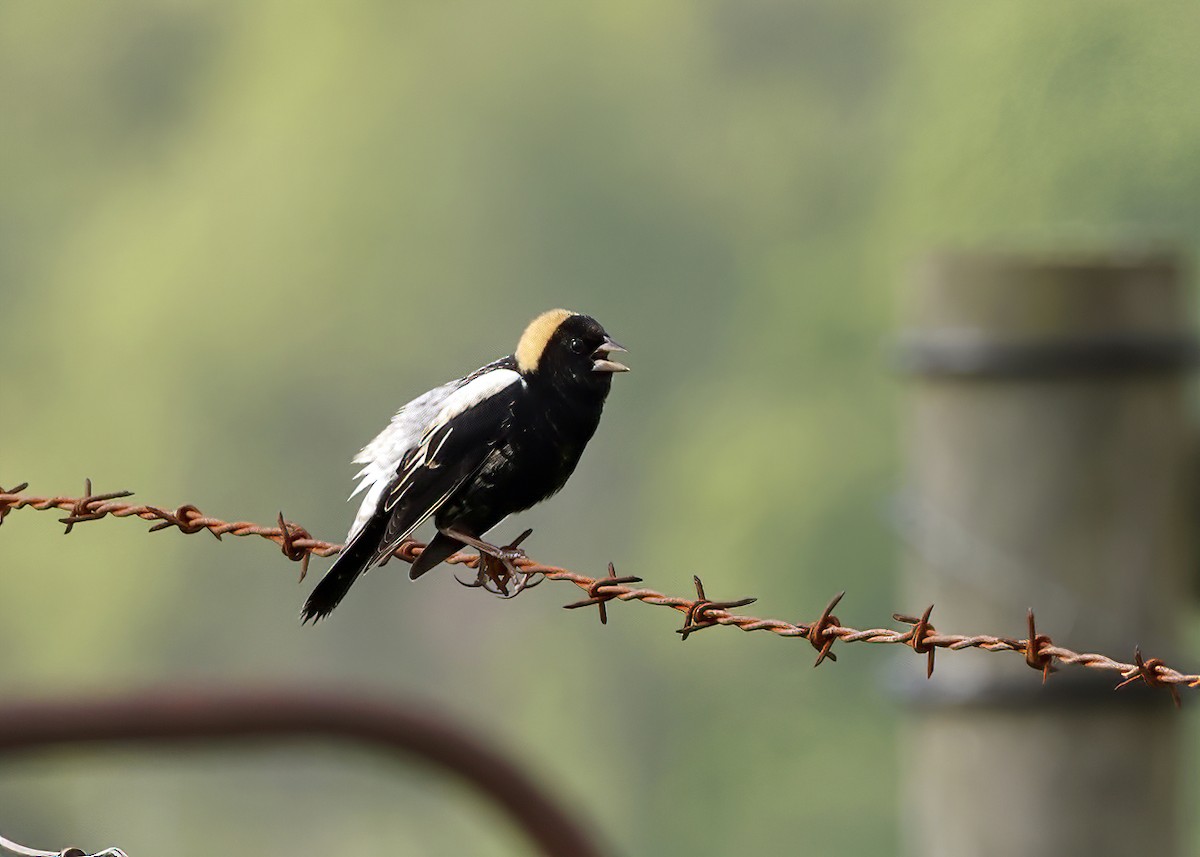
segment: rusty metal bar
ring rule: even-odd
[[[151,747],[164,744],[201,745],[236,742],[323,739],[350,742],[420,760],[453,774],[503,810],[546,857],[601,857],[603,852],[579,822],[518,766],[479,737],[436,710],[344,692],[291,689],[251,690],[212,688],[161,688],[112,698],[66,697],[0,703],[0,756],[66,745],[123,743]]]

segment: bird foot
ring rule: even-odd
[[[515,560],[525,558],[524,551],[506,549],[506,555],[498,556],[480,555],[480,571],[483,581],[483,588],[499,597],[508,598],[514,597],[527,589],[537,586],[544,578],[536,572],[526,572],[515,565]]]
[[[483,588],[487,591],[502,598],[512,598],[525,590],[539,585],[544,578],[537,572],[525,572],[515,564],[519,561],[527,558],[526,552],[518,546],[532,531],[526,530],[508,545],[492,551],[480,550],[476,579],[469,583],[459,580],[460,584],[470,588]]]

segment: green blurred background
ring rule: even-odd
[[[340,540],[350,520],[351,457],[409,397],[510,350],[528,318],[555,305],[594,313],[629,350],[634,372],[618,378],[603,423],[571,484],[557,499],[502,526],[500,539],[532,525],[532,556],[597,574],[610,562],[661,590],[684,595],[699,572],[712,598],[759,595],[759,615],[811,619],[836,590],[849,590],[842,619],[863,626],[920,606],[894,603],[897,542],[885,519],[901,478],[896,441],[901,385],[886,368],[898,289],[914,259],[933,247],[1088,247],[1149,239],[1192,251],[1200,221],[1199,14],[1193,4],[764,2],[452,3],[70,0],[0,5],[0,461],[0,486],[28,480],[39,494],[130,488],[149,504],[194,503],[216,516],[270,522],[280,509],[320,537]],[[326,624],[302,629],[295,618],[308,586],[270,544],[155,534],[130,521],[85,525],[66,540],[48,513],[14,514],[0,533],[0,692],[109,691],[166,680],[341,682],[437,703],[499,741],[625,854],[726,854],[785,849],[893,853],[897,834],[895,729],[900,710],[883,676],[923,664],[890,650],[848,649],[835,667],[812,671],[808,645],[724,631],[677,642],[678,614],[616,604],[608,627],[561,608],[578,590],[550,583],[509,603],[457,587],[446,569],[412,586],[396,565],[368,577]],[[11,765],[0,773],[1,832],[40,848],[118,843],[131,854],[283,853],[522,854],[525,843],[490,810],[442,778],[324,749],[170,757],[95,752]]]

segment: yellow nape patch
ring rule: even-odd
[[[536,370],[547,343],[561,324],[575,313],[562,309],[554,309],[543,313],[530,322],[521,337],[515,351],[515,357],[518,368],[522,373],[528,373]]]

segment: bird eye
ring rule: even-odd
[[[570,350],[576,354],[581,354],[584,352],[585,348],[583,341],[579,338],[572,338],[568,344]]]

